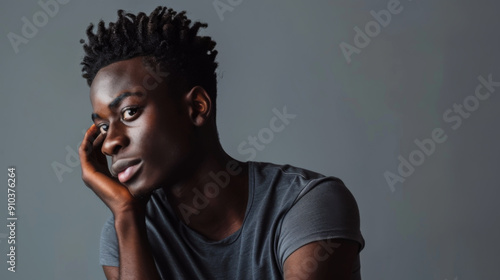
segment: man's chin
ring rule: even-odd
[[[149,199],[150,195],[151,197],[152,192],[160,188],[159,186],[155,187],[151,186],[147,186],[141,185],[143,186],[137,186],[134,184],[131,185],[127,187],[130,192],[134,198],[143,199]]]

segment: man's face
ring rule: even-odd
[[[165,184],[175,183],[176,177],[180,170],[186,167],[193,153],[193,126],[182,98],[177,97],[165,81],[155,84],[151,73],[144,65],[141,57],[114,63],[101,69],[97,74],[92,83],[90,96],[93,109],[93,115],[94,122],[105,136],[102,148],[103,153],[112,157],[111,173],[118,177],[119,181],[126,186],[133,195],[143,195]]]

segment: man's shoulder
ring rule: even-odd
[[[294,196],[294,200],[298,199],[314,188],[321,185],[333,185],[339,187],[346,188],[342,180],[335,176],[326,176],[320,173],[304,168],[288,164],[279,164],[267,162],[249,162],[253,173],[255,186],[258,190],[258,188],[272,189],[281,192],[285,192],[289,195]]]
[[[293,165],[287,164],[280,164],[268,162],[249,162],[257,172],[268,175],[272,175],[279,174],[290,176],[299,176],[305,179],[313,179],[325,177],[323,174],[304,168]]]

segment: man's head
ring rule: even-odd
[[[122,10],[118,10],[118,18],[116,22],[110,22],[106,28],[104,21],[99,22],[97,32],[93,33],[94,25],[90,24],[87,30],[88,42],[84,44],[85,56],[82,62],[82,75],[90,86],[100,69],[115,62],[129,59],[140,56],[144,57],[145,65],[153,68],[158,72],[169,73],[168,81],[174,81],[180,89],[185,91],[195,86],[202,86],[210,97],[213,103],[212,113],[215,117],[215,104],[217,91],[215,71],[217,67],[215,60],[217,52],[214,48],[216,44],[210,37],[197,35],[200,29],[208,26],[199,22],[192,24],[183,11],[179,13],[165,7],[157,7],[149,16],[144,13],[134,14],[126,13]],[[155,81],[145,79],[144,84],[145,88],[155,85]]]
[[[92,25],[87,31],[89,42],[84,46],[86,53],[83,63],[83,74],[90,86],[90,94],[93,110],[92,119],[104,136],[101,151],[112,158],[112,173],[135,195],[143,195],[160,186],[174,184],[186,177],[210,148],[219,146],[214,117],[216,88],[215,69],[217,65],[214,61],[216,52],[213,48],[215,44],[210,38],[197,36],[198,29],[205,25],[197,23],[190,27],[190,22],[183,13],[177,14],[173,11],[158,7],[149,17],[142,13],[136,16],[119,12],[119,20],[105,28],[101,21],[96,35],[92,33]]]

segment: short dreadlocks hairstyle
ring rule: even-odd
[[[144,56],[148,63],[166,69],[170,74],[185,81],[189,87],[202,86],[212,99],[215,113],[215,103],[217,87],[216,72],[217,64],[215,60],[217,52],[214,48],[216,44],[211,37],[198,35],[199,28],[206,28],[208,24],[197,22],[191,25],[191,21],[186,16],[186,11],[178,13],[172,9],[158,6],[149,16],[142,12],[136,15],[119,10],[117,21],[109,23],[106,28],[104,21],[100,20],[96,33],[93,32],[94,26],[91,22],[86,31],[88,42],[81,40],[85,53],[82,63],[82,75],[90,86],[98,71],[102,68],[115,62],[130,59],[135,57]]]

